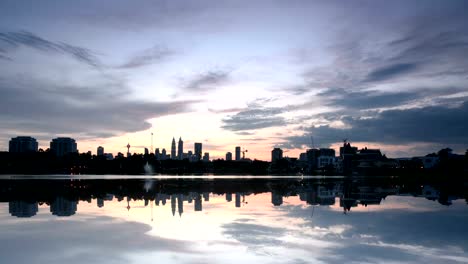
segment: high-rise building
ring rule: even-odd
[[[176,159],[176,147],[175,138],[173,138],[171,146],[171,157],[169,158],[173,159]]]
[[[104,154],[104,148],[101,146],[100,145],[97,149],[97,156],[103,156]]]
[[[19,153],[30,152],[37,152],[38,150],[38,143],[35,138],[34,138],[27,136],[21,136],[13,138],[9,141],[9,152]]]
[[[240,146],[236,146],[235,149],[235,160],[238,161],[241,159],[241,150]]]
[[[149,151],[148,148],[144,148],[144,155],[149,155]]]
[[[231,152],[227,152],[226,155],[226,161],[232,161],[232,153]]]
[[[320,155],[320,151],[317,149],[309,149],[306,151],[307,161],[308,165],[310,169],[316,169],[317,167],[317,160]]]
[[[278,148],[274,148],[271,152],[271,162],[273,163],[283,158],[283,153],[282,149]]]
[[[307,154],[305,153],[300,153],[299,160],[304,162],[307,161]]]
[[[77,151],[77,145],[75,140],[71,138],[65,137],[54,138],[50,143],[50,151],[53,153],[58,157],[64,156],[65,155],[69,153],[76,153]]]
[[[209,157],[209,153],[207,152],[205,152],[203,157],[203,161],[205,162],[209,162],[210,158]]]
[[[320,148],[319,150],[319,154],[320,156],[335,157],[335,150],[330,148]]]
[[[167,155],[166,150],[167,149],[163,148],[161,154],[161,160],[166,160],[167,159]]]
[[[195,143],[194,146],[195,157],[196,161],[197,161],[201,160],[202,156],[202,143]]]
[[[180,136],[178,143],[178,147],[177,158],[180,160],[184,159],[183,158],[183,142]]]
[[[161,159],[160,154],[161,156],[159,148],[156,148],[155,151],[155,156],[156,160],[160,160]]]

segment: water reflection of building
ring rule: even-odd
[[[24,201],[10,201],[9,204],[9,213],[13,216],[19,217],[20,218],[31,217],[35,215],[38,211],[38,203],[36,202],[32,203]]]
[[[227,202],[231,202],[232,200],[232,193],[226,193],[226,200]]]
[[[195,200],[194,207],[195,211],[202,211],[202,199],[201,195],[198,194],[195,198]]]
[[[283,202],[283,196],[281,194],[277,193],[276,194],[273,190],[271,193],[271,201],[274,206],[280,206]]]
[[[174,217],[176,210],[176,197],[175,195],[171,195],[171,206],[172,214]]]
[[[236,193],[235,196],[235,207],[238,207],[239,208],[241,204],[241,195],[240,193]]]
[[[97,198],[97,206],[100,208],[104,207],[104,199],[102,198]]]
[[[179,216],[182,216],[183,210],[183,206],[184,196],[183,194],[179,194],[177,198],[178,206],[178,210]]]
[[[72,201],[62,197],[56,197],[56,199],[52,202],[50,206],[50,210],[53,215],[60,216],[70,216],[75,214],[77,210],[77,201]]]

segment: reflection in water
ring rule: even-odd
[[[193,204],[194,211],[203,211],[203,202],[209,202],[210,194],[225,195],[226,202],[231,202],[234,194],[235,207],[239,209],[247,196],[260,193],[270,193],[272,206],[282,206],[284,197],[298,196],[300,200],[310,205],[332,206],[338,198],[339,205],[345,213],[358,206],[378,205],[389,195],[423,197],[429,200],[437,201],[443,205],[451,205],[453,200],[468,197],[466,188],[455,185],[434,186],[418,183],[406,184],[386,179],[368,179],[364,178],[355,180],[335,179],[268,179],[232,180],[220,179],[208,181],[202,179],[198,180],[173,180],[169,179],[155,180],[128,179],[122,180],[31,180],[27,181],[13,180],[3,180],[1,184],[5,187],[0,194],[0,201],[8,201],[10,215],[18,217],[33,217],[38,211],[38,203],[45,203],[50,205],[50,212],[57,216],[71,216],[76,213],[78,201],[90,201],[97,198],[97,207],[104,208],[104,201],[112,201],[115,196],[119,202],[127,200],[127,210],[131,209],[130,200],[144,200],[146,207],[152,202],[157,206],[166,204],[170,200],[172,215],[178,214],[182,216],[184,209],[184,203]]]
[[[468,216],[466,183],[408,182],[394,178],[366,179],[312,179],[291,178],[285,179],[143,179],[86,180],[82,179],[40,180],[0,180],[0,263],[154,263],[155,258],[162,263],[336,263],[350,262],[361,263],[397,262],[410,263],[466,263],[468,246],[466,239]],[[44,245],[55,247],[53,254]],[[20,250],[12,245],[23,245]]]

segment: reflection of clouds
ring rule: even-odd
[[[337,244],[337,247],[327,247],[328,254],[318,254],[317,258],[333,263],[346,262],[367,263],[386,262],[406,262],[415,263],[426,262],[433,263],[462,262],[466,264],[468,244],[464,234],[468,233],[466,207],[465,203],[455,203],[450,208],[444,207],[435,202],[413,197],[405,197],[401,200],[417,210],[409,210],[404,206],[398,206],[394,200],[394,206],[381,206],[380,210],[353,211],[348,215],[344,215],[329,207],[316,207],[314,215],[311,215],[311,207],[307,208],[300,206],[287,205],[280,208],[292,218],[302,218],[305,223],[301,228],[308,231],[303,233],[311,238],[320,239]]]
[[[179,253],[192,253],[187,242],[174,239],[168,239],[150,236],[146,234],[151,228],[147,225],[139,223],[118,221],[110,217],[100,217],[83,221],[58,221],[52,220],[40,222],[34,222],[0,223],[0,229],[3,233],[0,237],[0,254],[3,263],[129,263],[129,255],[135,253],[144,253],[152,251]]]
[[[281,243],[280,237],[285,234],[286,230],[287,229],[283,228],[271,227],[257,224],[233,222],[222,226],[224,229],[224,234],[228,235],[228,236],[233,238],[246,245],[253,245],[251,246],[260,245],[276,245]]]
[[[385,243],[380,241],[376,243],[368,243],[369,246],[398,249],[407,253],[419,256],[419,257],[433,259],[431,258],[440,259],[439,262],[444,262],[448,260],[458,262],[468,263],[468,256],[464,255],[464,251],[462,248],[455,246],[444,246],[440,248],[436,248],[426,247],[418,245],[404,244],[395,244]],[[446,255],[449,251],[452,255]]]

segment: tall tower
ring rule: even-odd
[[[200,161],[202,157],[202,143],[194,143],[194,150],[196,158],[196,161]]]
[[[178,143],[178,149],[177,156],[179,160],[182,160],[183,158],[183,142],[180,136]]]
[[[130,157],[131,155],[130,151],[130,147],[131,147],[129,143],[128,143],[126,147],[127,147],[127,157]]]
[[[235,149],[235,160],[238,161],[242,158],[240,156],[241,150],[240,146],[236,146]]]
[[[173,138],[171,146],[171,157],[169,158],[173,159],[176,159],[176,147],[175,138]]]
[[[100,145],[97,149],[97,156],[103,156],[104,154],[104,148],[101,146]]]

